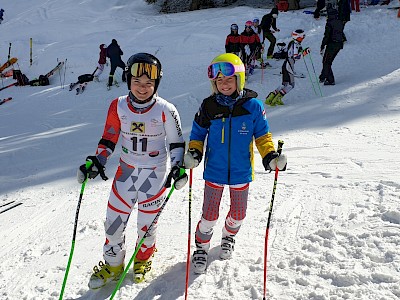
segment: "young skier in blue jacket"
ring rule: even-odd
[[[239,57],[231,53],[225,53],[216,57],[208,68],[208,76],[211,82],[213,94],[204,100],[193,122],[188,150],[184,158],[184,164],[186,168],[191,169],[199,165],[205,148],[203,178],[205,182],[202,216],[197,226],[195,237],[196,248],[192,260],[195,273],[202,273],[206,270],[208,253],[213,230],[219,216],[219,208],[224,186],[228,184],[230,192],[230,209],[225,221],[225,225],[222,230],[222,236],[220,252],[220,259],[229,259],[234,249],[235,238],[246,215],[249,184],[253,179],[254,175],[253,162],[253,140],[263,159],[263,164],[266,170],[284,169],[286,165],[286,157],[278,154],[275,150],[263,104],[260,100],[256,99],[257,95],[254,91],[244,88],[245,82],[245,67]]]

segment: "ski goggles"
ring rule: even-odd
[[[234,24],[231,25],[231,30],[238,30],[238,25]]]
[[[143,75],[145,75],[150,79],[154,80],[159,79],[162,75],[157,66],[155,65],[150,64],[146,63],[134,63],[132,66],[130,71],[133,77],[140,77]]]
[[[242,65],[236,66],[231,63],[227,62],[219,62],[211,64],[208,68],[208,78],[211,79],[215,79],[217,78],[219,73],[227,77],[232,76],[237,72],[245,72],[244,65]]]

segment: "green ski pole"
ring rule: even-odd
[[[87,175],[81,186],[81,189],[79,198],[76,211],[75,218],[73,235],[71,248],[67,266],[60,294],[59,300],[62,300],[68,276],[71,263],[73,255],[75,244],[77,228],[79,212],[81,203],[82,200],[85,187],[88,178]],[[92,164],[92,162],[90,161],[86,161],[86,166],[85,164],[86,169],[89,169]]]
[[[321,97],[323,97],[322,91],[320,85],[318,84],[319,78],[318,80],[314,65],[312,60],[311,53],[309,53],[309,58],[312,66],[316,81],[316,83],[318,87],[320,94]]]
[[[314,86],[314,81],[313,83],[312,77],[311,75],[305,59],[303,54],[303,60],[306,67],[306,68],[308,75],[309,78],[314,92],[316,96],[317,95],[318,95]]]
[[[121,275],[121,276],[110,298],[110,300],[114,299],[114,297],[118,291],[128,271],[141,247],[144,242],[145,238],[148,236],[151,231],[152,228],[157,221],[166,204],[171,196],[175,188],[174,184],[172,184],[170,191],[167,196],[165,200],[157,214],[145,233],[144,235],[138,244],[128,264]],[[186,173],[184,168],[180,168],[180,176]]]

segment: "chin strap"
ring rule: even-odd
[[[147,99],[143,101],[140,100],[135,97],[132,92],[129,92],[129,101],[132,106],[137,110],[142,110],[146,109],[151,105],[154,103],[155,100],[154,99],[156,95],[156,93]],[[153,99],[154,101],[152,101]]]

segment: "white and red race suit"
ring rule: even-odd
[[[109,108],[103,134],[98,146],[96,154],[100,162],[104,165],[109,157],[113,153],[119,139],[122,148],[119,165],[113,183],[108,202],[105,225],[106,240],[103,248],[105,261],[112,266],[117,266],[123,263],[126,251],[125,244],[125,229],[129,218],[135,204],[138,203],[137,229],[138,233],[137,244],[145,233],[165,200],[166,189],[165,184],[168,173],[170,167],[181,164],[185,148],[180,119],[178,112],[174,105],[155,95],[151,101],[144,104],[139,104],[130,100],[130,96],[126,95],[113,100]],[[149,235],[144,241],[136,257],[141,260],[146,260],[153,254],[155,247],[156,225],[155,223]]]

